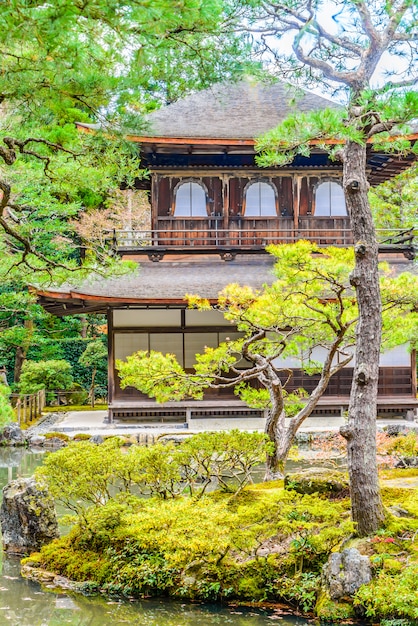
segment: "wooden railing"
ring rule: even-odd
[[[33,394],[11,394],[10,398],[12,406],[13,406],[16,412],[17,419],[19,426],[26,424],[34,419],[41,416],[43,410],[46,404],[46,391],[43,389]]]
[[[218,222],[211,226],[202,227],[203,220],[191,221],[186,228],[186,220],[179,220],[185,223],[179,224],[173,220],[162,222],[159,230],[119,230],[107,231],[107,239],[114,250],[120,253],[130,253],[154,255],[156,261],[166,253],[178,253],[188,251],[220,253],[230,251],[234,253],[247,253],[263,251],[268,244],[293,243],[304,238],[321,246],[347,246],[353,244],[352,232],[348,225],[347,218],[331,218],[321,222],[321,228],[317,225],[320,218],[315,219],[311,217],[303,220],[298,228],[294,227],[293,220],[286,218],[269,223],[265,220],[247,218],[231,224],[229,229],[217,228]],[[414,258],[414,238],[418,233],[412,229],[402,231],[386,229],[378,231],[379,248],[383,252],[399,252],[410,258]]]

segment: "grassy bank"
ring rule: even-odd
[[[205,489],[204,464],[215,456],[211,445],[220,434],[200,438],[201,445],[184,442],[181,446],[161,445],[144,448],[134,446],[123,452],[116,442],[108,441],[99,447],[84,441],[50,455],[45,468],[40,472],[54,491],[66,500],[65,488],[76,498],[74,525],[69,535],[53,542],[25,561],[33,566],[55,572],[81,583],[81,589],[131,597],[167,596],[203,600],[285,602],[303,613],[316,612],[324,619],[333,620],[361,616],[377,620],[406,619],[411,623],[418,618],[418,490],[393,486],[405,470],[386,470],[385,480],[393,482],[382,490],[387,513],[385,525],[376,536],[360,540],[353,538],[349,499],[336,496],[298,493],[277,481],[256,485],[225,481],[215,492]],[[331,552],[354,546],[370,559],[374,575],[371,583],[360,588],[354,596],[335,603],[326,598],[321,590],[321,571]],[[256,435],[247,451],[254,463],[264,454],[262,437]],[[194,489],[186,488],[185,466],[197,473],[189,477]],[[219,462],[228,456],[223,440]],[[406,471],[409,477],[418,477],[418,469]],[[198,457],[195,451],[206,447],[206,452]],[[230,445],[230,460],[237,451]],[[235,440],[236,448],[242,447],[242,441]],[[86,461],[80,466],[81,454]]]

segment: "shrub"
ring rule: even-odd
[[[404,567],[402,572],[395,575],[392,571],[381,570],[378,576],[367,585],[363,585],[357,592],[354,597],[354,604],[363,608],[367,617],[374,618],[375,616],[387,618],[398,617],[416,619],[418,618],[418,565],[417,563]]]
[[[0,427],[4,426],[14,420],[14,412],[9,400],[10,391],[9,387],[5,385],[0,383]]]
[[[408,433],[401,435],[391,439],[388,445],[387,449],[389,453],[395,454],[398,456],[412,457],[418,455],[418,434],[412,431]]]
[[[67,390],[71,389],[73,382],[73,378],[71,372],[71,364],[64,360],[50,360],[37,362],[29,361],[25,361],[22,368],[22,372],[19,385],[20,392],[26,394],[35,393],[41,389],[54,390]]]

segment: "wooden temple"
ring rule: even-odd
[[[78,287],[68,285],[55,290],[38,291],[38,299],[45,309],[57,315],[97,312],[107,313],[109,345],[109,420],[127,418],[143,421],[174,421],[197,425],[201,419],[213,419],[223,427],[233,427],[234,418],[248,418],[248,427],[257,427],[263,420],[263,413],[247,406],[230,393],[209,392],[203,401],[157,404],[132,388],[121,390],[114,362],[138,350],[155,350],[174,353],[186,369],[192,367],[195,354],[234,335],[234,330],[217,310],[204,312],[188,310],[184,299],[185,293],[197,293],[215,303],[220,290],[232,281],[257,287],[273,281],[272,262],[264,247],[270,243],[290,243],[306,238],[321,245],[350,246],[353,242],[341,183],[343,169],[339,162],[331,161],[323,150],[313,148],[310,157],[296,157],[290,165],[265,169],[258,168],[255,161],[255,137],[274,127],[291,112],[315,110],[338,105],[310,93],[299,94],[295,102],[291,88],[280,83],[265,85],[245,81],[233,85],[216,86],[179,101],[148,115],[148,132],[128,137],[137,145],[150,177],[137,181],[137,187],[148,190],[150,199],[150,228],[142,231],[123,230],[109,233],[110,243],[119,254],[138,261],[138,272],[124,277],[91,280]],[[401,347],[382,355],[379,388],[379,412],[412,416],[417,406],[415,353]],[[414,256],[413,230],[379,233],[381,255],[400,268],[409,267]],[[375,151],[372,144],[368,148],[368,180],[373,187],[408,168],[416,157],[389,155]],[[331,415],[347,409],[353,368],[347,367],[333,378],[316,411]],[[291,387],[311,390],[316,380],[295,367]],[[89,125],[78,125],[86,132],[95,132]]]

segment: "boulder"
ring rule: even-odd
[[[369,583],[372,578],[372,572],[369,557],[361,554],[356,548],[349,548],[340,553],[336,552],[331,554],[322,571],[322,584],[332,600],[339,600],[353,595],[361,585]]]
[[[382,430],[390,436],[397,436],[401,434],[406,434],[411,431],[417,431],[417,425],[408,421],[405,423],[391,424],[384,426]]]
[[[43,435],[33,435],[28,439],[29,446],[38,447],[42,447],[46,441],[46,437]]]
[[[18,424],[12,422],[4,427],[0,434],[0,445],[6,446],[18,446],[25,445],[26,441],[26,438]]]
[[[414,468],[418,467],[418,456],[413,456],[411,457],[400,457],[395,465],[395,468]]]
[[[64,447],[67,446],[67,441],[64,439],[60,437],[56,436],[57,437],[45,437],[44,440],[43,445],[46,449],[47,448],[59,449]]]
[[[302,471],[286,475],[284,481],[284,485],[286,489],[295,491],[304,494],[311,494],[315,493],[326,494],[330,496],[341,496],[348,495],[349,491],[349,486],[348,477],[343,473],[335,470],[316,468],[311,468]]]
[[[57,519],[53,500],[45,486],[41,486],[32,478],[19,478],[8,483],[3,490],[3,500],[0,511],[0,520],[3,539],[3,549],[9,553],[22,555],[37,551],[43,546],[59,536]]]
[[[102,444],[104,442],[104,438],[102,435],[98,434],[94,435],[90,438],[90,442],[98,445]]]

